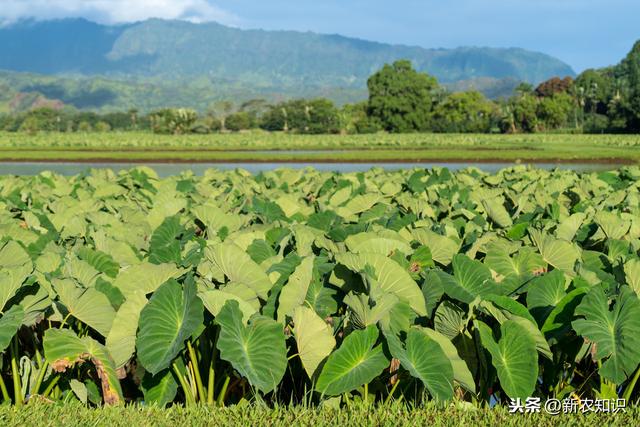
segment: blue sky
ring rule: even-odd
[[[335,33],[377,41],[433,47],[481,46],[504,47],[520,47],[545,52],[566,61],[578,72],[586,68],[616,64],[630,49],[634,41],[640,38],[640,0],[348,0],[1,0],[0,22],[8,23],[23,18],[45,19],[80,16],[106,23],[135,21],[152,17],[186,19],[198,22],[213,20],[242,28],[281,29]]]

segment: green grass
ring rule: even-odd
[[[123,133],[68,134],[58,133],[31,135],[16,133],[0,133],[0,161],[137,161],[178,162],[365,162],[483,161],[562,162],[591,162],[640,163],[640,135],[567,135],[547,134],[525,135],[412,134],[396,135],[381,134],[373,135],[322,135],[314,136],[256,132],[240,134],[168,136],[137,132]]]
[[[35,403],[20,409],[4,407],[0,411],[0,425],[7,426],[124,426],[128,427],[161,426],[198,426],[203,425],[236,426],[312,426],[316,427],[331,426],[492,426],[593,426],[597,425],[616,426],[631,426],[640,423],[640,410],[628,408],[626,413],[612,414],[582,414],[553,416],[546,414],[510,414],[505,408],[489,409],[465,409],[453,406],[443,409],[431,406],[412,410],[401,404],[383,407],[367,407],[363,405],[337,410],[328,408],[312,409],[301,407],[271,409],[252,406],[220,408],[212,407],[200,407],[189,409],[175,406],[168,409],[150,408],[134,406],[92,409],[76,404],[55,404]]]

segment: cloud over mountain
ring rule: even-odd
[[[233,14],[224,10],[207,0],[3,0],[0,9],[0,23],[9,24],[22,19],[30,19],[43,20],[55,18],[81,17],[104,23],[119,23],[140,21],[150,18],[177,19],[199,22],[215,21],[236,26],[239,22],[239,18]]]

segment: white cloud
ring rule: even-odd
[[[149,18],[180,19],[196,22],[216,21],[224,24],[237,25],[239,20],[236,16],[214,5],[207,0],[0,0],[0,21],[5,24],[28,18],[39,20],[73,17],[82,17],[104,23],[118,23],[139,21]]]

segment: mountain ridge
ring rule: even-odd
[[[576,75],[571,67],[552,56],[519,48],[496,48],[468,46],[451,49],[390,44],[339,35],[286,30],[240,29],[213,22],[198,24],[177,20],[151,19],[135,23],[110,26],[95,23],[85,19],[63,19],[50,21],[23,21],[0,29],[0,69],[45,74],[66,74],[153,77],[181,79],[199,76],[232,77],[250,81],[258,77],[260,82],[272,86],[307,82],[320,85],[363,87],[367,77],[384,64],[399,59],[410,59],[419,70],[431,73],[444,83],[480,77],[517,78],[534,84],[556,75]]]

